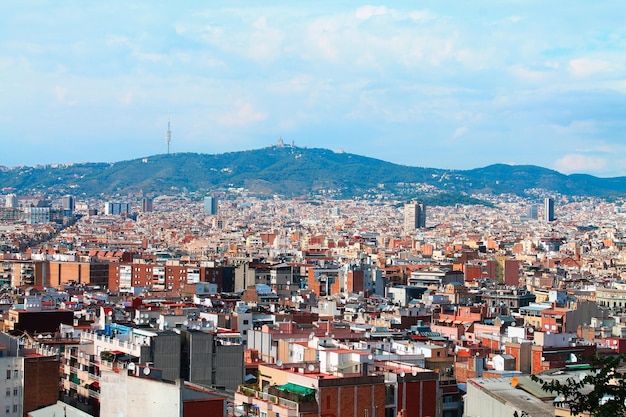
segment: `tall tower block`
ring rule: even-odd
[[[417,228],[424,228],[426,223],[426,209],[425,205],[421,203],[413,202],[414,203],[405,204],[404,209],[404,233],[410,233],[414,232]]]
[[[544,201],[544,221],[547,222],[551,222],[555,220],[554,205],[554,199],[550,198],[545,198]]]
[[[209,215],[214,215],[214,216],[218,214],[218,201],[217,197],[213,196],[205,196],[204,201],[204,214]]]

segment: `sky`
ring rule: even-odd
[[[262,148],[282,141],[299,146],[340,150],[409,166],[455,169],[470,169],[497,163],[544,166],[565,173],[585,173],[603,177],[626,176],[626,8],[622,1],[509,1],[505,0],[356,2],[352,1],[147,1],[44,1],[24,0],[2,3],[0,25],[0,165],[13,166],[56,163],[113,162],[167,153],[166,128],[171,121],[171,152],[220,153]]]

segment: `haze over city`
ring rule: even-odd
[[[321,1],[311,5],[271,1],[257,2],[226,1],[173,3],[140,1],[76,2],[23,1],[3,4],[3,23],[0,32],[0,121],[4,135],[0,165],[10,166],[52,163],[118,161],[166,153],[165,133],[169,119],[172,124],[171,152],[223,153],[267,146],[281,137],[287,144],[343,150],[405,165],[465,169],[500,163],[539,165],[566,173],[586,173],[605,177],[626,175],[624,160],[624,6],[613,1],[592,4],[564,2],[408,2],[378,3]]]

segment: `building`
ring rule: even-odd
[[[75,209],[75,204],[74,197],[70,195],[65,195],[67,196],[62,197],[61,204],[63,211],[66,212],[73,213]]]
[[[495,417],[519,415],[534,417],[551,417],[555,415],[555,409],[550,403],[546,403],[536,396],[536,393],[544,393],[539,384],[531,382],[530,377],[502,377],[498,378],[484,378],[468,379],[467,384],[467,393],[465,397],[465,417]]]
[[[544,221],[547,222],[551,222],[555,220],[554,205],[554,199],[548,197],[544,199]]]
[[[212,215],[214,216],[218,214],[218,201],[217,197],[213,196],[205,196],[204,199],[204,213],[207,215]]]
[[[16,194],[8,194],[6,197],[5,203],[5,207],[8,208],[18,208],[18,199]]]
[[[251,411],[258,411],[259,415],[273,416],[306,417],[324,416],[329,417],[352,416],[376,416],[397,415],[392,412],[387,415],[386,408],[395,409],[395,395],[387,388],[383,374],[369,375],[364,373],[334,374],[320,372],[319,362],[267,365],[259,364],[259,390],[242,386],[235,392],[235,408],[247,414]]]
[[[51,222],[52,216],[51,207],[37,207],[29,206],[24,208],[24,218],[27,224],[42,224]]]
[[[72,325],[74,322],[74,314],[71,310],[49,309],[41,309],[41,303],[38,305],[29,305],[25,303],[22,309],[11,309],[4,319],[4,330],[7,332],[35,334],[42,333],[53,333],[58,331],[60,324]]]
[[[0,262],[0,283],[9,285],[13,287],[30,286],[46,286],[47,262],[45,261],[25,260],[4,260]]]
[[[231,333],[203,331],[188,329],[180,329],[182,345],[182,361],[181,376],[187,381],[205,386],[211,386],[234,391],[243,382],[244,376],[244,348],[240,334],[235,332]]]
[[[536,204],[532,204],[527,207],[527,218],[530,220],[538,220],[538,207]]]
[[[127,216],[131,214],[131,204],[128,202],[106,202],[105,205],[105,215],[125,215]]]
[[[156,291],[183,291],[187,285],[193,285],[204,282],[216,285],[216,292],[234,292],[234,267],[227,266],[221,267],[207,267],[195,265],[174,265],[158,263],[138,263],[122,262],[105,264],[108,269],[108,287],[111,292],[132,293],[136,290],[149,289]]]
[[[10,350],[4,346],[0,346],[0,394],[3,398],[0,408],[0,412],[3,416],[12,417],[21,417],[23,414],[24,392],[24,358],[11,354]]]
[[[109,284],[109,263],[92,261],[83,262],[71,261],[49,261],[46,268],[45,285],[52,287],[59,288],[64,285],[73,283],[105,287]]]
[[[172,382],[166,382],[160,379],[158,371],[148,367],[135,365],[128,369],[122,369],[115,371],[104,371],[100,380],[101,402],[100,417],[107,417],[125,416],[130,417],[157,416],[169,417],[173,416],[190,417],[222,417],[226,415],[226,398],[218,393],[207,388],[185,382],[180,379]]]
[[[57,401],[59,388],[59,361],[56,355],[52,356],[35,353],[31,353],[24,356],[24,392],[23,409],[25,413],[53,404]]]
[[[144,197],[142,200],[142,212],[144,213],[148,213],[153,211],[153,201],[152,199],[148,197]]]
[[[342,292],[341,286],[341,280],[339,279],[340,269],[338,265],[329,265],[325,267],[308,268],[308,289],[315,293],[317,296],[322,297],[328,296]]]
[[[426,223],[426,209],[424,204],[418,203],[410,203],[404,205],[404,229],[405,233],[411,233],[417,229],[425,227]]]
[[[408,285],[435,289],[443,288],[446,285],[455,282],[462,283],[464,280],[464,275],[462,271],[453,270],[446,267],[436,267],[431,267],[412,271],[407,283]]]
[[[4,333],[0,333],[0,399],[0,414],[7,416],[22,416],[29,412],[55,403],[58,399],[59,379],[59,361],[54,348],[39,349],[25,346],[22,340]]]

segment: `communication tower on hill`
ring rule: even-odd
[[[168,125],[165,137],[167,145],[167,153],[169,156],[170,152],[171,134],[170,126],[170,122],[168,119]]]

